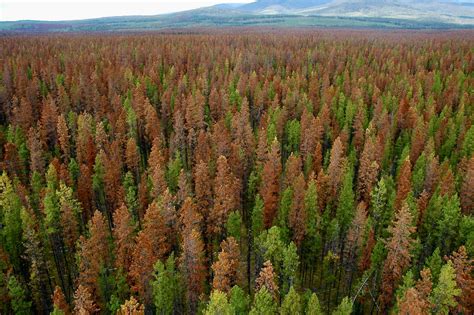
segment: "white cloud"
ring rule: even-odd
[[[140,0],[136,1],[132,0],[122,0],[118,2],[111,0],[42,0],[0,0],[0,21],[31,20],[69,20],[112,16],[135,15],[150,15],[174,12],[192,9],[216,4],[229,2],[234,3],[246,3],[253,2],[253,0],[199,0],[195,1],[187,0]]]

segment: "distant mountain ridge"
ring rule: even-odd
[[[278,6],[284,8],[288,10],[295,9],[302,9],[316,6],[325,4],[331,2],[331,0],[261,0],[252,3],[246,4],[241,6],[240,9],[247,11],[251,11],[264,10],[272,6]]]
[[[435,21],[459,24],[470,24],[474,23],[474,0],[420,0],[416,1],[410,0],[259,0],[252,3],[242,5],[233,8],[245,12],[250,12],[254,14],[291,14],[307,16],[310,15],[348,17],[398,18],[416,20]]]
[[[252,27],[260,26],[269,27],[332,27],[426,29],[474,28],[474,0],[421,0],[415,1],[403,0],[258,0],[251,3],[244,4],[238,3],[224,3],[208,7],[169,14],[146,16],[133,16],[111,17],[73,21],[30,21],[0,22],[0,32],[66,32],[99,31],[138,31],[192,28],[237,27]]]

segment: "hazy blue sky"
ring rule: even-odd
[[[150,15],[164,13],[174,12],[222,3],[248,3],[255,0],[149,0],[121,0],[117,1],[109,0],[6,0],[0,0],[0,21],[10,21],[27,19],[42,20],[68,20],[110,16],[133,15]]]

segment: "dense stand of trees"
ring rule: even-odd
[[[248,314],[385,314],[391,312],[405,314],[474,314],[473,256],[474,252],[474,37],[472,31],[443,33],[401,32],[316,31],[228,32],[188,35],[181,34],[0,36],[0,314],[87,314]]]

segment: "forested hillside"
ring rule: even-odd
[[[275,31],[226,31],[192,34],[171,34],[0,36],[0,314],[335,314],[474,314],[473,254],[474,250],[474,35],[473,31],[441,32]]]

